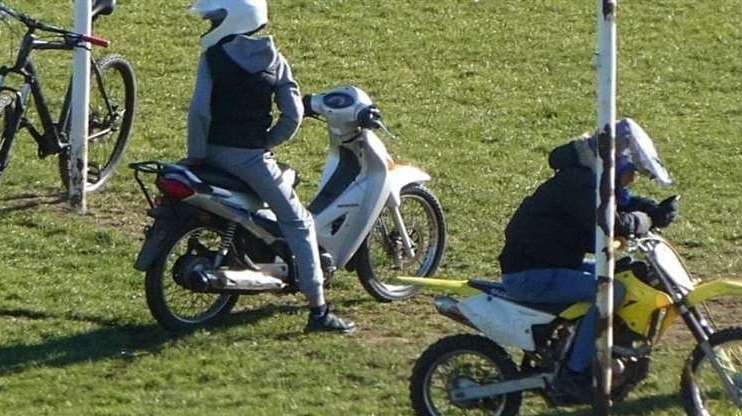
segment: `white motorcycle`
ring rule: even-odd
[[[147,213],[156,220],[146,231],[146,238],[134,268],[146,272],[146,295],[149,308],[158,322],[168,329],[182,330],[206,323],[229,313],[241,294],[296,291],[293,256],[268,206],[242,181],[214,168],[206,166],[190,167],[159,162],[141,162],[130,165],[152,209]],[[421,184],[432,178],[420,169],[395,163],[373,129],[388,131],[382,122],[380,113],[366,93],[356,87],[347,86],[304,97],[307,116],[325,119],[329,127],[330,149],[317,195],[308,207],[315,220],[323,272],[328,283],[337,267],[356,271],[364,288],[380,302],[409,298],[418,292],[415,286],[390,283],[399,274],[430,276],[436,272],[444,254],[446,242],[446,226],[440,201]],[[157,174],[156,185],[162,194],[153,199],[140,177],[140,173]],[[297,185],[299,177],[292,168],[282,164],[284,179]]]

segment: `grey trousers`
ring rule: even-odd
[[[325,303],[323,292],[323,276],[320,264],[316,233],[312,216],[300,202],[290,183],[283,182],[281,172],[271,152],[261,149],[244,149],[209,145],[206,163],[220,168],[248,183],[269,206],[276,215],[279,225],[296,260],[297,272],[297,282],[300,290],[306,296],[310,306],[319,306]]]

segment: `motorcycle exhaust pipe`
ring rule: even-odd
[[[439,296],[434,299],[434,304],[437,310],[440,314],[460,323],[468,326],[474,329],[479,329],[471,323],[468,318],[465,317],[458,308],[458,301],[455,299],[448,296]]]
[[[284,281],[270,274],[260,271],[245,270],[241,271],[220,270],[218,271],[193,270],[188,277],[186,287],[191,290],[198,293],[237,293],[248,294],[261,292],[278,291],[285,289],[287,286]]]

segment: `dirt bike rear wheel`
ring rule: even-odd
[[[742,409],[738,408],[729,396],[719,375],[714,369],[700,346],[697,346],[688,359],[681,380],[681,395],[686,412],[688,416],[695,416],[742,415]],[[722,366],[741,395],[742,393],[742,326],[719,331],[709,336],[709,342],[714,351],[720,359]]]
[[[431,345],[417,360],[411,377],[410,396],[415,414],[419,416],[481,414],[496,416],[514,416],[518,414],[522,399],[522,392],[517,392],[491,398],[466,402],[454,401],[450,393],[450,389],[462,383],[485,384],[516,378],[518,373],[517,367],[504,349],[490,340],[481,336],[466,334],[461,334],[444,338]]]

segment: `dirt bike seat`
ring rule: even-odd
[[[508,296],[504,286],[502,283],[485,280],[473,279],[469,281],[469,286],[473,288],[481,291],[489,295],[504,299],[525,307],[547,313],[555,315],[559,314],[571,306],[573,305],[569,303],[566,304],[521,302]]]
[[[112,14],[116,7],[116,0],[95,0],[92,6],[92,18],[95,19],[102,15],[108,15]]]

